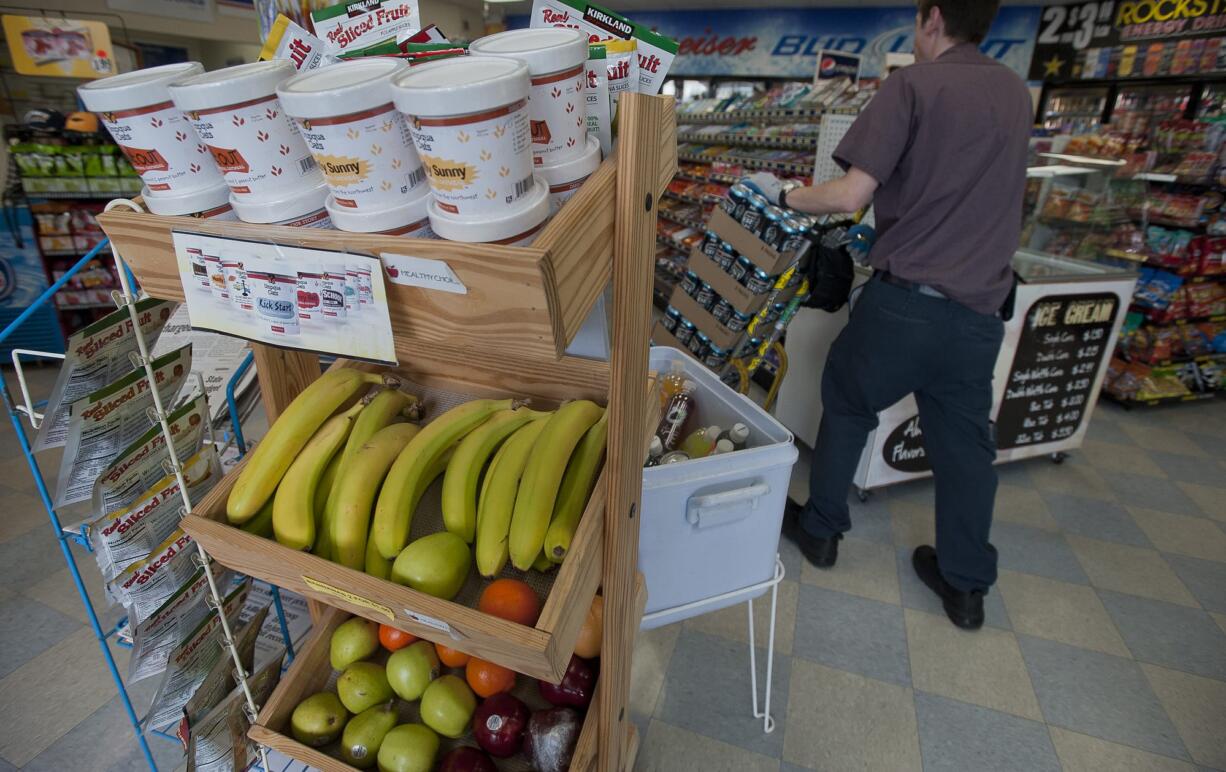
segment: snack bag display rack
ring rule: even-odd
[[[198,503],[191,502],[181,484],[187,513],[182,524],[206,559],[307,596],[317,636],[337,607],[534,677],[558,682],[564,674],[585,617],[599,587],[605,600],[600,680],[576,747],[571,770],[631,769],[639,742],[627,708],[633,645],[645,601],[637,559],[642,463],[660,405],[647,374],[654,232],[658,199],[676,170],[676,131],[672,99],[628,93],[621,98],[619,147],[548,224],[531,247],[513,247],[155,216],[114,210],[98,218],[117,254],[152,298],[183,299],[171,233],[174,229],[350,253],[405,253],[446,262],[468,291],[460,295],[397,284],[388,285],[389,312],[399,364],[390,371],[421,387],[474,395],[530,397],[544,405],[581,397],[607,404],[609,415],[608,459],[565,562],[559,568],[536,627],[527,627],[358,572],[228,526],[224,503],[240,469],[235,469]],[[303,762],[327,771],[350,767],[295,741],[287,734],[288,698],[311,675],[302,667],[291,668],[264,706],[256,703],[241,666],[236,675],[243,688],[252,741]],[[316,354],[252,343],[262,399],[270,423],[321,371]],[[567,348],[610,281],[613,294],[610,358],[607,362],[566,356]],[[229,625],[223,625],[224,640],[235,665],[239,660]],[[130,308],[135,298],[129,276],[124,272],[122,300]],[[340,358],[331,367],[371,367]],[[148,350],[142,341],[139,361],[149,370]],[[155,406],[164,432],[168,431],[160,401]],[[221,599],[210,575],[213,601]]]

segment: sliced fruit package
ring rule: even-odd
[[[328,53],[328,46],[317,37],[282,14],[279,14],[274,23],[259,55],[259,61],[281,59],[290,61],[299,72],[314,69],[335,63],[337,58]]]
[[[311,17],[315,32],[324,43],[330,53],[336,54],[368,47],[388,39],[395,41],[401,33],[407,30],[420,30],[423,26],[417,0],[347,0],[340,3],[312,12]]]

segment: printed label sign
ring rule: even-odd
[[[457,294],[467,294],[467,289],[446,262],[442,261],[392,253],[381,253],[381,258],[388,276],[392,283],[414,286]]]
[[[307,586],[320,593],[328,595],[371,610],[384,616],[390,621],[395,621],[395,615],[391,608],[371,600],[304,575],[302,579]]]
[[[371,256],[218,237],[175,231],[173,237],[178,265],[192,327],[285,347],[388,363],[397,362],[389,316],[387,297],[380,260]],[[192,274],[192,255],[202,254],[207,265],[225,266],[225,272],[205,286]]]

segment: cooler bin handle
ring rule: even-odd
[[[757,507],[757,499],[770,493],[770,486],[764,482],[758,482],[748,486],[714,494],[690,497],[687,503],[686,519],[690,524],[699,528],[714,527],[745,518]],[[748,506],[739,506],[747,501],[751,502]]]

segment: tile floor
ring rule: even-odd
[[[910,569],[909,550],[932,537],[932,486],[924,481],[877,492],[864,504],[854,503],[852,530],[835,571],[814,571],[786,541],[782,547],[787,576],[780,588],[773,699],[778,728],[768,736],[751,717],[744,606],[643,633],[635,657],[631,715],[643,735],[637,769],[647,772],[797,772],[801,770],[1067,770],[1226,770],[1226,412],[1220,402],[1129,413],[1107,404],[1097,410],[1085,448],[1059,467],[1041,459],[1002,467],[994,540],[1001,552],[1001,582],[987,598],[987,626],[976,634],[955,630]],[[51,537],[11,427],[0,424],[0,770],[138,770],[144,767],[55,541]],[[150,744],[162,769],[175,770],[183,759],[176,745],[154,737]],[[97,573],[87,555],[75,554],[92,595],[99,596]],[[133,688],[139,709],[152,697],[152,679]],[[55,374],[45,370],[34,378],[48,388]],[[759,621],[767,614],[765,597],[756,603]],[[121,671],[127,652],[113,649]]]

